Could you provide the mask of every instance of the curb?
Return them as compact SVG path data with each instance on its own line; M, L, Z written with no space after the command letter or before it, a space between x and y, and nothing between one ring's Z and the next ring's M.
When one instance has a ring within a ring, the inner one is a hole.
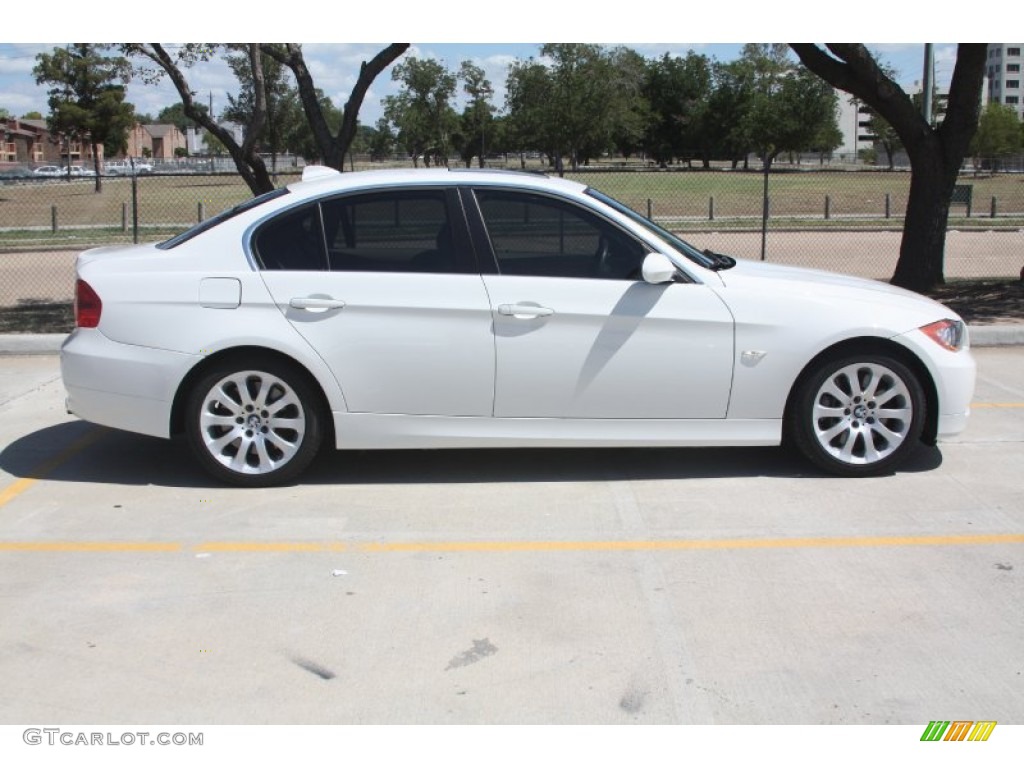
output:
M59 353L63 341L67 338L67 334L0 334L0 356L16 356L55 355ZM1016 324L978 325L968 327L971 347L1024 346L1024 323Z

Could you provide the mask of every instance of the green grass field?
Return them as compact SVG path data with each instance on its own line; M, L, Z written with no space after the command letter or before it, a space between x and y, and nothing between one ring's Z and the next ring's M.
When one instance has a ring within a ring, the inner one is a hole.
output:
M56 181L0 186L0 250L83 246L132 241L132 185L130 179L104 179L102 192L96 193L90 180ZM642 172L582 172L566 175L617 198L646 215L649 209L655 218L676 231L695 231L712 227L719 229L758 229L760 225L763 176L757 172L704 171ZM908 172L785 171L771 174L769 184L771 227L792 229L853 228L901 228L910 179ZM138 178L138 204L139 240L162 239L251 196L248 189L237 176L150 176ZM965 218L966 207L956 203L951 210L951 227L1018 227L1024 224L1024 175L963 176L961 183L973 185L972 219ZM997 219L990 218L992 197L997 199ZM825 219L826 195L829 199L830 219ZM714 222L709 219L712 197L714 201ZM891 219L885 219L887 194ZM281 176L279 184L298 177Z

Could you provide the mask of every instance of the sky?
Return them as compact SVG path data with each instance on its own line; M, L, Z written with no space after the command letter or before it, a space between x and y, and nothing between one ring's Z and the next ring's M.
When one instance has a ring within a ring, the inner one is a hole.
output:
M207 39L257 39L270 30L285 38L303 40L306 57L316 84L340 107L347 99L361 64L386 45L380 38L445 42L414 42L405 56L438 59L454 72L465 59L484 68L495 89L494 104L503 106L507 68L511 61L538 56L541 43L520 40L589 42L630 47L648 57L683 55L692 50L725 62L737 57L743 43L790 39L807 39L835 32L848 39L896 39L868 45L878 58L896 69L900 83L910 89L921 79L924 39L962 39L973 32L969 22L922 23L918 3L901 10L901 0L890 0L884 25L874 11L840 20L840 9L830 10L818 0L775 0L768 18L759 17L755 10L739 11L736 4L695 12L662 4L660 11L612 11L581 20L579 10L555 7L549 0L517 0L514 14L483 10L478 0L452 0L438 4L436 13L424 13L422 1L399 0L388 5L390 18L381 19L376 4L316 20L285 18L269 24L257 15L242 21L233 16L234 8L204 7L202 25L179 17L158 25L163 38L193 41L199 28ZM29 111L47 112L46 87L35 84L32 72L37 56L71 39L96 42L147 37L155 24L128 15L114 22L104 13L102 22L82 21L81 4L52 0L48 5L46 35L38 34L38 13L22 3L5 10L5 20L14 20L0 32L0 106L17 117ZM237 85L227 66L219 62L198 66L188 74L191 87L205 103L212 97L215 114L223 109ZM127 97L139 113L155 114L181 100L167 79L155 86L130 82ZM363 104L359 121L372 126L382 114L381 99L398 91L387 70L375 80ZM955 58L955 43L935 44L936 78L940 87L949 82ZM719 40L723 42L668 43L655 41L670 38ZM56 19L74 18L64 29ZM339 43L338 38L359 41Z

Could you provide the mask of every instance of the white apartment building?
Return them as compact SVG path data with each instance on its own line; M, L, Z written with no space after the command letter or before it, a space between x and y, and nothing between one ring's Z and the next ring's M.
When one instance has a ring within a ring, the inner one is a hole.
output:
M989 43L987 55L987 103L997 102L1013 107L1020 118L1024 119L1024 90L1021 86L1024 81L1024 72L1022 72L1024 43Z

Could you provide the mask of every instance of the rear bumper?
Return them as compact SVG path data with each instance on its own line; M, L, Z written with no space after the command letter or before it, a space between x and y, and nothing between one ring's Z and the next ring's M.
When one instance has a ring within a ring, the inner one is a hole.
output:
M170 437L170 418L174 397L180 382L200 356L113 342L97 329L76 329L65 341L61 348L61 372L67 395L67 408L69 412L89 422L124 430L159 437Z

